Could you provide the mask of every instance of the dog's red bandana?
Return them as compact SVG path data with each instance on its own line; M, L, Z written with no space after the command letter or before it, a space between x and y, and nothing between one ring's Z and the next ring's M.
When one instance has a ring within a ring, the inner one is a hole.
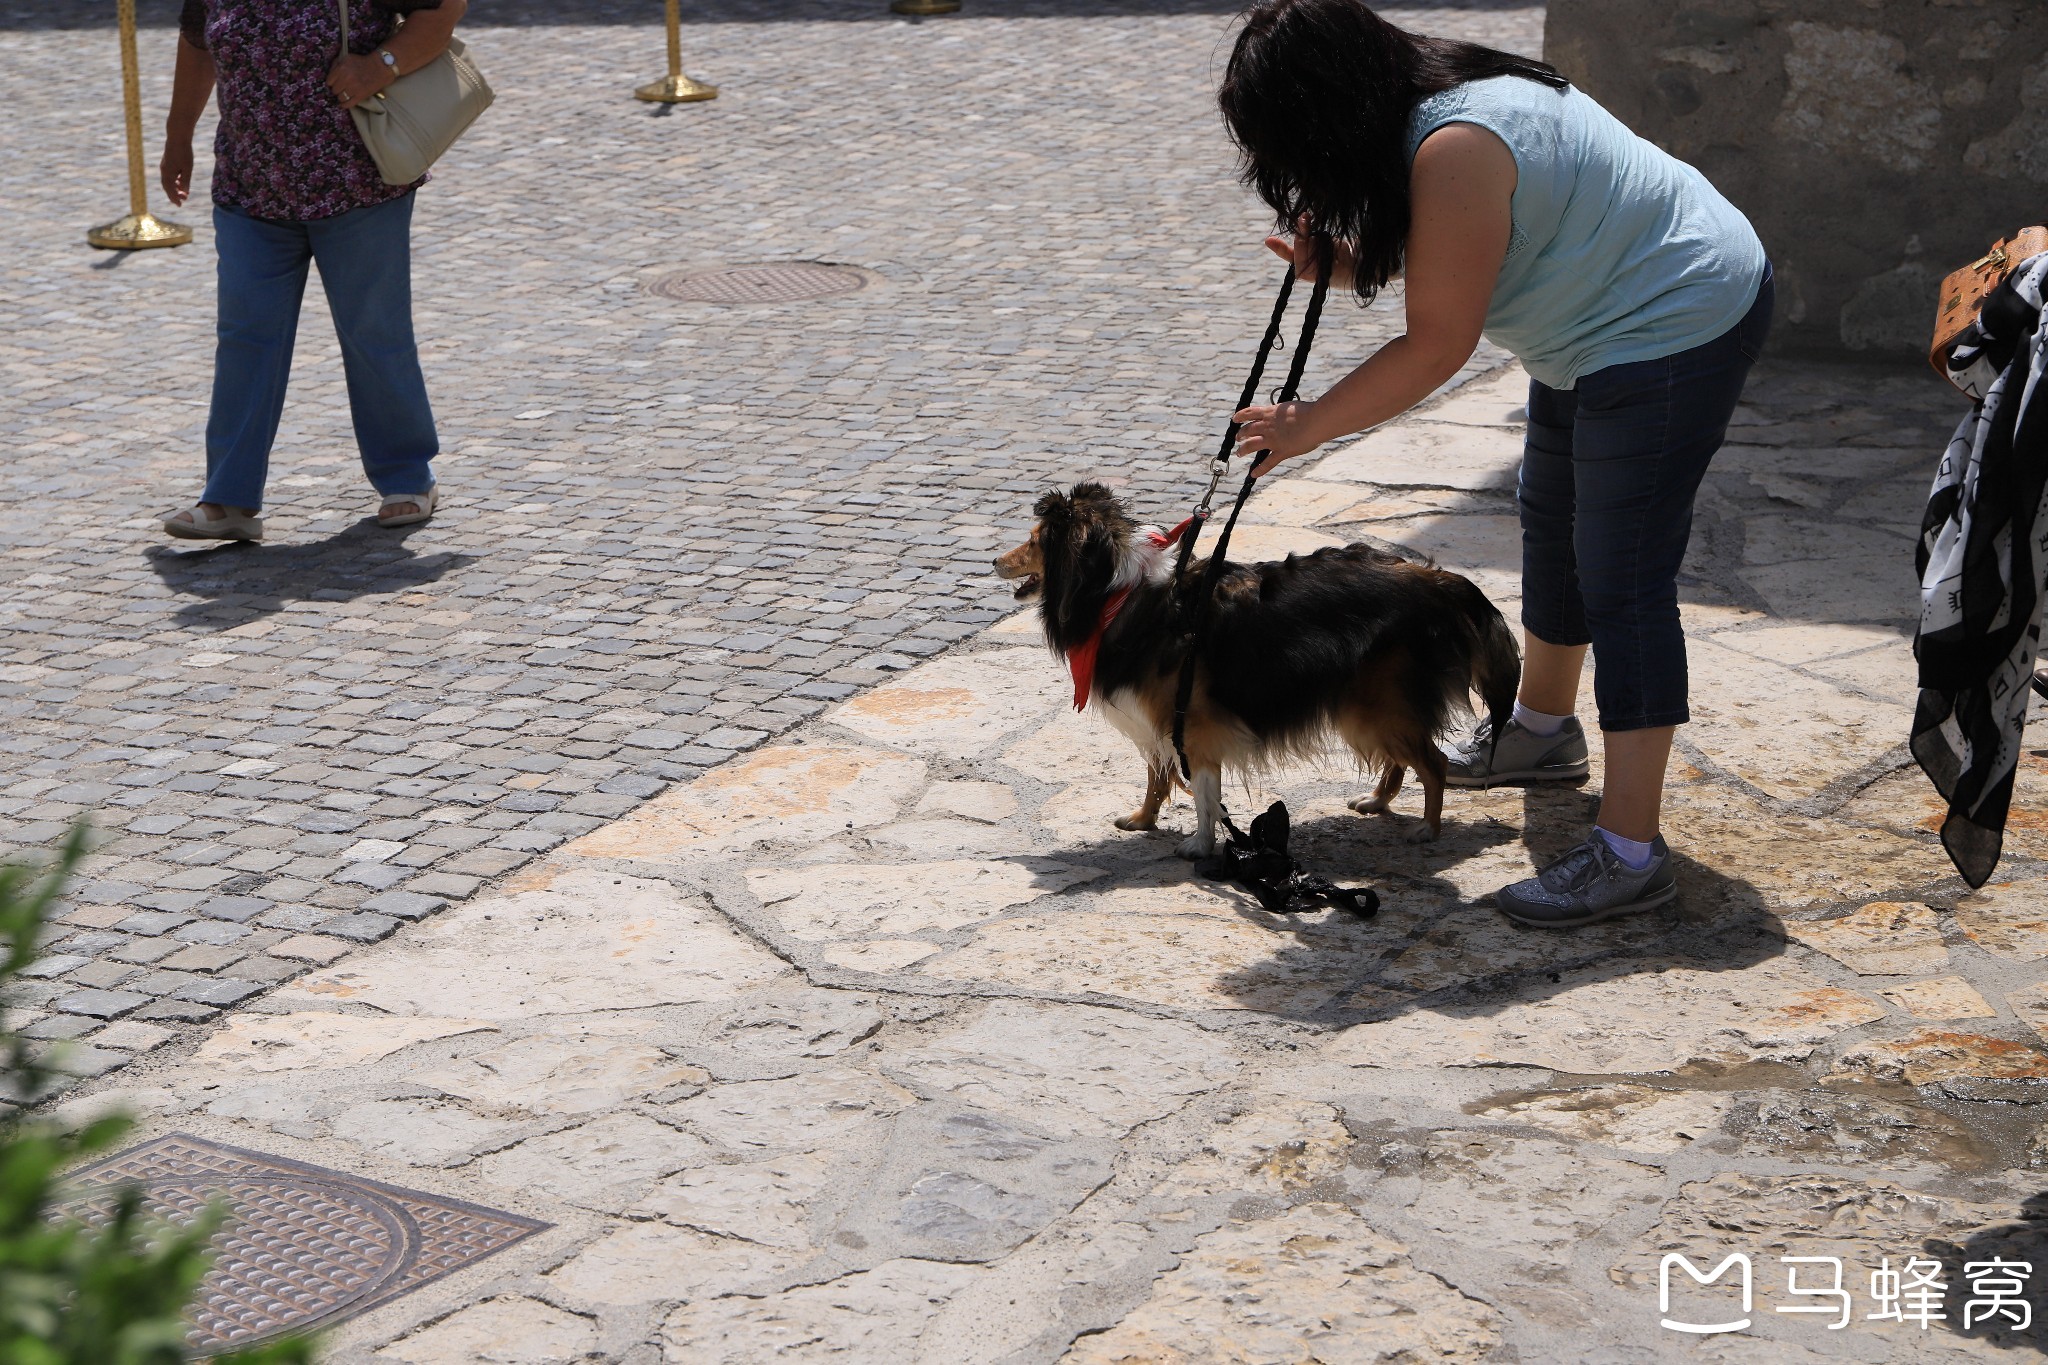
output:
M1066 657L1074 685L1074 708L1078 711L1084 710L1091 696L1098 652L1104 634L1127 600L1134 585L1128 585L1111 594L1104 604L1098 623L1089 637L1069 651ZM1176 543L1192 523L1192 516L1168 532L1150 531L1147 537L1155 554Z

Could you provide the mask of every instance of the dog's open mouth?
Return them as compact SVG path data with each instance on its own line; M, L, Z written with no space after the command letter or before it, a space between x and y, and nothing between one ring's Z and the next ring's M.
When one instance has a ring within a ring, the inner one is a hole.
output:
M1015 599L1021 601L1029 600L1037 595L1042 585L1042 579L1039 574L1026 574L1020 581L1014 592Z

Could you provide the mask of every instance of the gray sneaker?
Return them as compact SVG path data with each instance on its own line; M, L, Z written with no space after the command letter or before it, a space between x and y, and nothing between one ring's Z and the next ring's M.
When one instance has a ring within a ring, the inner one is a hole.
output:
M1585 778L1589 772L1588 751L1583 729L1576 717L1567 719L1561 731L1550 737L1537 736L1510 718L1496 743L1490 719L1481 717L1471 734L1444 750L1448 761L1447 784L1455 787L1482 788L1500 784Z
M1676 886L1668 848L1660 835L1653 842L1653 860L1643 870L1630 869L1597 833L1533 877L1504 888L1495 894L1498 907L1516 922L1537 927L1574 927L1661 906L1676 898Z

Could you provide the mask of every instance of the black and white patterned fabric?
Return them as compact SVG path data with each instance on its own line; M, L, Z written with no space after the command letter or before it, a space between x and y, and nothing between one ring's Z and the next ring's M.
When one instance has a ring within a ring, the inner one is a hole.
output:
M2042 308L2048 253L2028 259L1985 301L1977 320L1952 351L1947 364L1959 387L1982 396L1949 443L1935 476L1916 557L1921 583L1921 620L1915 644L1920 690L1910 743L1914 757L1950 807L1940 833L1952 861L1972 888L1986 882L1998 864L2022 739L2048 584L2048 320Z

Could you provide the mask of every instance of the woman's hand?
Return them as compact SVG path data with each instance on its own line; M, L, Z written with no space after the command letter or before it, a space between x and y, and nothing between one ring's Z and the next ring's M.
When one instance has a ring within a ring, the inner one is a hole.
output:
M1324 437L1314 434L1315 401L1296 400L1274 405L1253 405L1239 411L1233 416L1239 427L1235 450L1238 455L1248 455L1262 450L1268 452L1250 472L1254 477L1262 476L1284 461L1306 453L1322 443Z
M193 136L198 121L215 87L216 69L209 51L196 45L181 31L178 43L172 95L166 118L164 148L160 166L160 180L171 205L185 204L190 192L194 167Z
M331 68L326 83L344 109L351 109L387 88L396 76L385 63L374 55L349 54L338 58Z
M1292 265L1297 279L1310 282L1319 274L1315 236L1310 231L1306 215L1296 220L1296 230L1293 236L1273 235L1265 238L1265 244L1270 251ZM1353 287L1354 257L1350 247L1336 242L1333 251L1332 289L1348 290Z
M184 205L189 195L194 165L193 145L190 137L179 138L167 135L160 167L160 181L170 204L174 206Z
M396 60L395 70L374 53L366 55L345 54L332 65L326 83L343 109L352 109L390 86L399 76L417 71L435 60L448 46L453 29L466 12L467 0L443 0L435 9L414 11L397 24L381 48Z

